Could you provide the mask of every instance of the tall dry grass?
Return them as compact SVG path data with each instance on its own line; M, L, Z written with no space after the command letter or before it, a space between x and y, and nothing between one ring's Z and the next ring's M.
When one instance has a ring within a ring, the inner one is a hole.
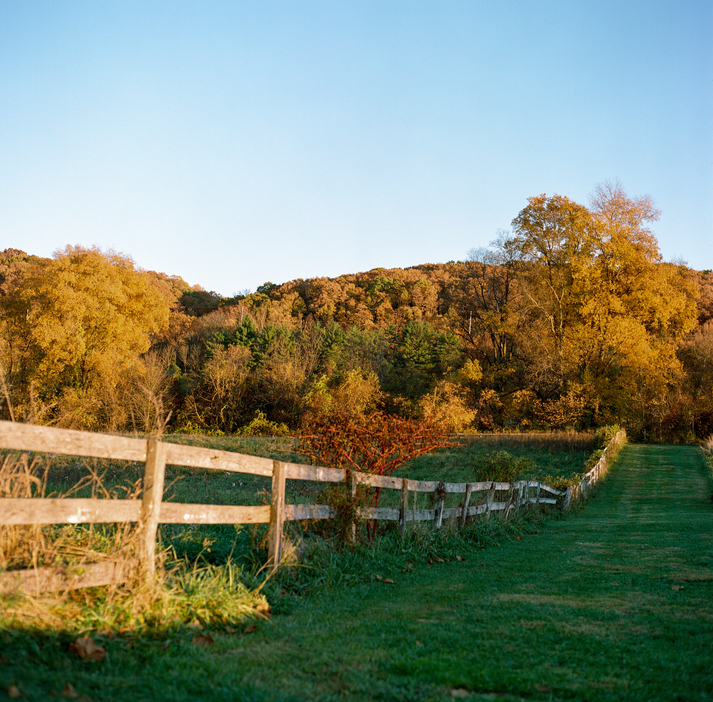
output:
M46 566L77 566L110 558L116 560L133 558L137 531L135 525L127 523L107 525L0 525L0 571L16 570ZM48 479L51 463L49 457L11 453L3 455L0 467L0 498L42 498L52 496L48 494ZM70 497L83 489L90 488L92 497L112 498L118 496L117 492L124 492L121 496L130 499L138 496L139 486L137 482L129 488L109 490L104 487L96 462L84 461L85 475L76 482L70 490L55 496L60 497Z
M141 582L137 568L127 582L111 586L37 594L13 590L0 593L0 630L58 631L80 633L88 631L121 632L164 631L198 622L207 626L239 625L246 620L268 616L270 609L263 591L264 578L244 573L230 559L222 565L172 560L163 552L156 579L151 582ZM106 559L135 563L138 528L132 523L86 525L0 525L0 572L33 569L50 566L73 570ZM119 495L131 499L139 496L140 482L108 489L103 482L102 461L40 457L14 453L0 456L0 497L28 498L65 497L77 494L109 499ZM71 488L58 495L49 494L52 471L69 473L75 480Z
M549 433L539 432L514 432L512 433L484 434L465 434L461 436L484 446L491 447L495 450L505 450L509 447L518 446L527 447L551 453L561 453L566 452L570 453L589 452L593 450L597 440L595 433L573 432L553 432Z

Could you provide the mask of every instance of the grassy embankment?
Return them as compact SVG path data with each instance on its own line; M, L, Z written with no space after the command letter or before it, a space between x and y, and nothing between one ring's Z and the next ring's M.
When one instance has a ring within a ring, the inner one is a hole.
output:
M713 685L710 655L713 626L713 563L712 510L698 451L694 448L629 446L598 495L578 516L543 523L525 522L500 530L496 522L471 540L459 537L439 543L419 532L402 545L387 537L366 550L323 556L322 569L333 574L334 588L315 588L309 598L300 597L299 576L287 576L276 591L278 612L251 634L211 630L213 645L200 647L194 633L179 630L157 638L147 635L103 636L108 655L102 663L86 663L67 652L68 634L59 628L33 637L26 632L5 631L0 679L3 685L15 684L32 699L44 699L52 691L59 692L67 682L89 699L183 699L274 700L332 699L437 700L469 695L473 699L708 699Z

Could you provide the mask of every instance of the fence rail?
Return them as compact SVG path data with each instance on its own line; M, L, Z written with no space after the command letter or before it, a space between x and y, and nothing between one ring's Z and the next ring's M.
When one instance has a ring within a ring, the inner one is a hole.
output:
M579 485L562 492L537 481L448 483L351 472L341 469L289 463L245 454L161 442L155 438L140 439L0 421L0 449L6 449L140 462L145 464L142 499L38 498L0 498L0 525L28 525L135 522L139 524L139 548L137 564L143 578L154 577L157 524L269 524L268 557L271 567L278 568L282 557L282 534L284 521L326 519L335 516L331 506L310 504L285 504L285 483L286 479L337 483L351 481L353 490L358 485L401 491L400 508L370 507L361 510L360 518L399 521L404 534L409 522L432 521L439 529L444 519L458 519L463 526L469 517L483 516L488 519L493 512L505 512L505 517L524 506L541 504L566 506L580 497L606 472L608 447L600 461ZM166 464L265 476L272 480L270 505L242 506L173 503L163 501L164 477ZM0 574L0 592L20 587L38 592L54 589L67 589L125 582L131 573L125 564L103 562L84 566L75 572L44 568L27 571L10 571ZM416 509L418 493L437 493L436 506L432 509ZM445 508L446 494L464 494L463 503L457 507ZM477 493L485 493L483 502L472 504Z

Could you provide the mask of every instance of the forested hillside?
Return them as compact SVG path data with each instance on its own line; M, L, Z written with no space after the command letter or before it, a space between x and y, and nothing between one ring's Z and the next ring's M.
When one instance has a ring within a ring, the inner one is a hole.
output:
M343 276L264 284L254 293L227 298L190 286L178 277L138 270L127 255L69 246L45 260L11 248L0 253L0 362L3 418L98 430L150 431L168 416L172 429L229 432L275 430L275 422L296 431L307 420L336 410L361 414L377 408L406 417L428 417L449 431L589 427L618 422L624 424L635 439L681 441L713 434L713 273L663 262L648 224L659 216L648 198L629 199L619 185L601 185L587 208L559 195L534 197L489 249L471 250L468 260L400 269L378 269Z

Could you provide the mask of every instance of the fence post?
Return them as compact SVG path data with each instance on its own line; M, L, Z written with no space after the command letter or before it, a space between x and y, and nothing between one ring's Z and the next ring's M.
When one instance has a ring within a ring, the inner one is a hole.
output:
M487 504L486 519L490 519L491 514L491 510L495 489L495 482L492 482L487 494Z
M572 500L572 494L573 490L572 486L567 487L562 509L565 510L569 508Z
M353 471L347 469L346 476L347 489L351 500L356 504L357 490L357 483ZM348 538L351 543L355 542L357 537L357 523L355 519L349 526L348 531Z
M473 486L471 483L467 483L466 490L461 518L461 527L465 526L467 519L469 502L472 494Z
M408 507L409 482L407 478L404 478L402 483L401 502L400 508L401 534L402 539L406 537L407 526L406 522Z
M435 518L435 528L440 529L442 525L443 516L445 499L445 487L442 481L438 487L437 496L438 494L437 502Z
M284 519L285 495L285 464L280 461L274 460L271 493L270 517L268 537L268 565L275 570L279 567L282 556L282 535Z
M140 539L139 546L140 550L139 563L143 579L150 582L155 576L155 566L156 538L164 486L166 458L166 446L159 440L154 438L147 441L147 453L143 483L142 500L139 523Z
M508 502L504 518L507 521L508 518L513 506L516 502L515 494L516 488L514 484L511 484L508 495Z

